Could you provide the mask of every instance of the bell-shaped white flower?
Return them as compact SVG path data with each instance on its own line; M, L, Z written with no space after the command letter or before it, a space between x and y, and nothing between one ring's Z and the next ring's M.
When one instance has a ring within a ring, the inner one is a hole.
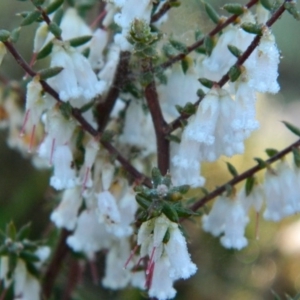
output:
M62 199L59 205L52 213L50 217L51 221L55 223L55 225L59 228L65 228L68 230L72 230L74 229L76 225L78 212L80 207L82 203L82 197L80 193L80 189L78 188L74 188L72 189L67 189L64 191Z

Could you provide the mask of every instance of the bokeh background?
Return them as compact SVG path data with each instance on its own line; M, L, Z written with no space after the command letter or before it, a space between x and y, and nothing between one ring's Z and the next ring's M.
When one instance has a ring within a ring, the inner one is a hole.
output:
M198 273L187 281L180 281L175 284L178 291L176 299L205 300L216 299L251 300L275 299L273 292L277 293L281 299L286 299L286 295L294 296L300 292L300 216L290 217L279 223L266 222L259 217L259 239L255 235L256 217L253 211L247 230L249 246L241 251L232 251L222 248L218 239L201 231L201 221L184 222L190 238L190 249L193 261L198 265ZM279 81L282 89L278 95L260 95L257 104L258 118L262 126L247 142L246 153L230 159L223 157L217 163L203 165L203 172L207 177L207 188L211 189L226 182L230 177L226 168L225 161L230 161L241 172L254 165L253 157L267 158L264 149L271 148L281 149L297 139L284 126L280 121L284 120L300 126L300 23L295 20L286 12L283 17L274 25L273 30L282 56ZM0 228L4 228L6 223L13 219L18 227L28 222L32 222L31 238L39 238L49 230L49 214L54 204L55 193L48 186L50 172L35 169L28 159L6 145L6 132L2 130L0 134ZM165 29L176 38L189 43L193 32L199 28L206 33L213 25L208 19L203 10L203 4L197 0L183 0L181 7L173 10L170 14L170 25ZM110 291L92 283L88 265L84 277L73 299L101 299L145 299L144 294L132 289L120 292ZM0 29L11 30L16 27L20 19L15 13L31 9L30 1L0 0ZM35 26L23 28L17 47L28 62L31 58L32 42ZM20 79L24 76L23 72L8 54L0 69L0 75L8 79ZM62 291L68 276L64 269L59 279L54 299L63 299ZM101 277L104 256L100 253L98 269ZM227 1L208 1L218 9Z

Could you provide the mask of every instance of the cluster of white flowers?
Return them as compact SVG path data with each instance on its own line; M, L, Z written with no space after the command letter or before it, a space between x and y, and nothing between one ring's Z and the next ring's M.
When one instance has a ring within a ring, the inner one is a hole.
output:
M14 295L16 299L25 300L37 300L41 299L41 288L40 283L37 277L31 274L27 268L26 263L23 259L19 258L17 259L16 266L14 270L12 275L8 278L8 274L10 270L9 260L9 256L2 256L0 260L0 280L3 281L4 289L8 289L13 283L14 289ZM50 254L50 248L46 246L40 246L34 254L38 260L35 264L36 268L40 269L41 267L48 258Z
M173 284L175 280L188 278L196 273L197 267L191 260L186 241L178 223L172 221L161 210L154 216L149 213L143 220L136 237L134 224L138 207L133 189L133 184L124 179L120 166L100 145L100 131L91 138L73 117L75 109L96 133L102 111L98 108L106 104L105 100L118 92L112 108L105 129L112 130L115 134L113 142L128 161L139 171L145 173L156 164L157 147L153 119L143 95L144 82L136 80L140 62L133 59L130 72L125 71L127 77L123 86L114 86L116 69L123 63L122 56L129 53L133 56L141 50L149 50L151 45L136 49L130 35L137 20L149 26L153 15L166 1L140 0L113 0L106 3L101 28L94 30L86 24L74 7L66 8L60 24L61 34L55 37L50 31L47 21L41 22L36 31L33 48L34 55L32 63L39 52L52 43L49 66L53 69L63 68L57 75L46 79L46 83L58 94L59 102L46 92L39 73L27 84L26 109L23 114L17 105L16 94L0 102L0 127L9 127L9 145L31 151L37 167L53 167L50 185L61 194L61 200L49 218L57 227L73 231L67 238L67 245L75 251L83 253L89 260L94 260L98 251L107 250L105 273L102 283L106 288L119 289L129 285L148 290L149 296L162 300L173 298L176 294ZM194 115L190 116L182 131L178 130L174 133L181 139L179 144L171 143L170 172L174 186L188 185L194 188L204 186L205 180L200 171L202 162L213 162L223 155L230 156L244 153L244 141L260 126L255 116L256 93L276 93L280 90L277 82L279 54L273 34L267 26L263 26L260 42L240 69L241 73L236 81L221 85L217 83L239 59L227 47L235 47L244 52L256 37L242 29L243 22L265 23L270 13L258 3L256 16L246 9L244 14L221 32L209 56L193 52L185 58L185 66L176 63L154 79L158 97L165 123L174 121L180 115L175 106L183 107L189 102L196 103L198 99L198 89L202 88L206 94L200 102ZM268 168L264 184L255 186L248 196L244 188L240 193L229 197L221 196L216 200L210 213L203 217L203 230L221 237L222 246L241 250L248 242L244 235L249 209L253 206L259 213L265 198L266 208L263 215L265 219L275 221L300 211L299 170L290 168L283 160L275 169ZM39 299L40 287L38 281L28 273L24 262L20 259L12 277L15 285L15 296L21 299ZM11 283L6 277L8 260L5 256L1 258L0 278L7 288ZM152 196L160 200L170 192L163 183ZM74 38L91 36L90 40L76 47L71 43ZM204 78L214 83L210 89L199 83L199 78ZM0 64L6 51L5 45L0 41ZM140 251L138 256L130 248L135 240ZM141 263L149 260L144 272L137 270ZM158 28L167 18L167 13L154 25ZM161 46L158 42L157 54L162 55ZM16 137L21 128L21 142ZM50 21L56 18L50 13Z

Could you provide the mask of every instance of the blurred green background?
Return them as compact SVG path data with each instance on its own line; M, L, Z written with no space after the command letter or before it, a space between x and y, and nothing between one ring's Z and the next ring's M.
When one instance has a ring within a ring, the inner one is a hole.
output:
M249 246L240 252L226 250L221 247L218 239L202 232L200 222L186 222L186 227L190 237L190 248L193 261L198 265L198 273L187 281L180 281L175 284L178 293L175 299L208 300L213 299L254 300L274 299L273 290L284 300L286 294L293 296L300 292L300 226L297 222L298 216L291 217L279 223L266 222L259 217L259 240L255 236L255 215L253 212L247 231ZM288 132L280 121L285 120L300 126L300 23L295 20L286 12L273 28L279 48L282 52L279 81L282 89L278 95L259 96L258 106L258 118L261 123L261 129L253 134L247 142L247 152L230 160L240 172L254 165L253 157L267 158L263 149L268 148L282 149L297 138ZM28 160L6 146L6 131L0 131L0 164L2 170L0 184L0 228L4 228L5 224L12 219L20 226L29 221L33 223L32 238L38 238L48 230L50 209L53 205L54 192L48 187L49 172L35 170ZM168 30L181 40L189 40L191 33L199 28L206 33L213 25L207 18L200 0L183 0L180 8L173 10L170 14L171 26ZM116 292L103 289L91 283L88 270L84 279L79 288L75 299L134 299L143 299L144 295L134 290L128 290L124 292ZM16 27L20 19L15 14L20 11L31 9L30 3L12 0L0 0L0 29L11 30ZM207 177L207 185L210 189L225 182L229 177L225 163L228 159L223 157L218 163L204 165L203 172ZM23 29L17 47L27 61L31 58L32 41L34 26ZM9 79L21 79L25 74L8 54L0 70L0 74ZM68 275L64 272L59 280L59 285L55 299L61 299L60 292ZM209 1L217 8L221 7L226 1ZM100 255L99 272L103 263L103 255Z

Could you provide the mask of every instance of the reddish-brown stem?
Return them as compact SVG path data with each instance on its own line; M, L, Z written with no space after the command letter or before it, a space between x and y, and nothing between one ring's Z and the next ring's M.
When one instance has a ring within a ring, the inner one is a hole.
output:
M106 141L101 141L100 139L101 144L121 163L125 170L135 178L142 182L148 186L152 185L150 179L143 174L136 170L128 160L124 158L118 150L110 143ZM17 62L26 72L28 74L32 77L38 75L27 63L21 56L17 51L13 45L13 44L8 41L4 43L9 51L13 56ZM72 116L77 120L84 130L90 134L95 137L100 137L101 133L93 128L85 119L82 115L80 109L76 108L72 108ZM58 103L62 103L57 92L50 86L49 86L47 82L40 80L40 82L45 92L49 94L54 98L55 98Z
M184 53L180 53L177 55L171 58L167 61L155 67L155 70L163 70L169 67L175 63L182 60L184 57L196 49L203 45L205 38L204 36L203 38L199 40L193 44L187 47L187 51ZM219 22L214 29L210 31L206 36L211 37L215 35L220 32L230 24L234 22L235 22L238 17L237 15L233 15L227 19L223 22ZM244 6L247 8L250 8L258 2L258 0L252 0Z
M161 109L159 102L158 96L154 79L153 75L152 73L152 78L150 83L146 86L145 91L145 96L148 106L152 119L156 136L157 152L158 167L164 176L169 170L170 152L170 143L166 136L164 132L164 128L166 125ZM150 61L145 61L144 69L151 69L151 65Z
M121 89L124 84L127 77L128 72L128 68L130 57L130 52L125 51L120 53L119 63L116 72L114 80L112 85L106 97L105 101L98 104L96 108L98 116L98 123L99 131L103 131L109 119L112 110L119 95Z
M151 18L151 23L153 23L157 21L170 10L172 6L171 3L176 1L177 0L173 1L175 0L170 0L163 4L163 5L158 12L155 13Z
M55 280L59 273L64 260L68 252L68 248L66 244L66 240L70 233L71 232L64 229L63 229L60 236L55 252L46 271L44 275L44 280L42 288L42 292L45 299L49 299L53 290L53 288Z
M255 49L259 44L261 37L262 36L257 35L246 50L238 59L234 66L239 67L243 65L243 64L249 57ZM182 121L189 118L189 115L186 115L182 114L177 118L165 127L165 134L169 134L173 131L182 126ZM267 27L271 27L274 23L282 14L285 10L284 5L282 5L271 17L267 22L266 25ZM227 72L216 84L217 86L222 87L229 81L229 72ZM203 95L198 101L193 104L196 108L204 97Z
M204 205L209 201L225 192L227 186L233 186L242 181L252 176L259 171L265 168L272 163L276 162L277 161L282 158L293 150L293 148L296 148L300 146L300 140L299 140L284 149L265 161L265 167L260 166L262 165L257 165L249 169L243 173L235 177L234 178L223 185L217 188L213 191L197 201L197 202L192 205L191 209L194 211L198 210L198 209Z
M82 270L80 266L80 264L78 260L74 258L70 258L70 260L68 276L67 284L64 293L63 300L70 300L75 289L80 281L82 274Z

